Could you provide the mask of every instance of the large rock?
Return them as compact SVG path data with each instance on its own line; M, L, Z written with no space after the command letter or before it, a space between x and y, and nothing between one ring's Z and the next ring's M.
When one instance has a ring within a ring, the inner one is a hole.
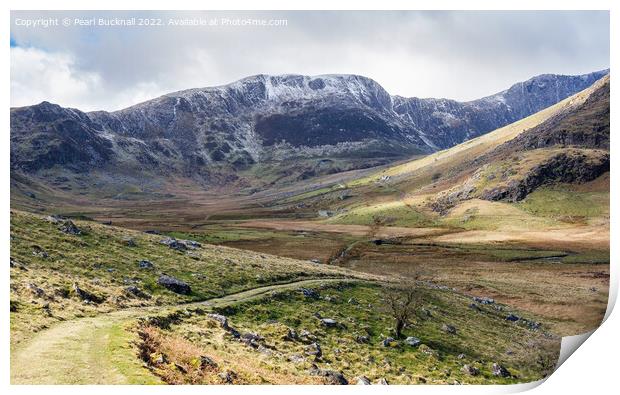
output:
M329 328L335 328L339 327L339 323L335 320L330 318L323 318L320 320L322 325Z
M189 295L191 292L191 287L185 282L168 275L161 275L158 280L158 284L159 284L175 293L186 295Z
M317 342L315 342L305 347L304 351L306 355L316 356L315 357L316 359L320 359L323 355L321 345Z
M383 347L397 347L398 345L398 343L394 338L390 337L386 337L382 342Z
M30 283L25 286L31 291L31 293L37 297L42 298L46 297L45 291L33 283Z
M59 228L62 232L73 235L78 235L82 234L82 232L71 220L67 219L60 223Z
M214 313L210 313L206 316L219 322L221 327L225 330L232 336L237 339L241 337L240 333L234 328L229 325L228 318L223 315Z
M72 286L73 291L76 296L83 301L89 303L95 303L97 304L102 302L103 300L104 299L86 290L79 287L77 283L74 282Z
M154 267L153 263L147 260L140 260L138 264L141 269L151 269Z
M310 371L311 375L324 377L327 384L336 385L349 385L348 381L341 372L339 372L332 370L319 369L318 367L314 366Z
M300 288L300 290L305 297L313 299L318 299L320 298L320 294L316 290L307 288Z
M492 374L495 376L504 377L504 378L512 376L511 375L511 373L503 366L495 362L492 366Z
M143 291L138 287L134 285L133 285L126 287L124 290L125 294L129 295L130 296L134 296L138 298L145 299L150 299L151 297L150 295Z
M416 337L411 336L409 337L408 337L404 340L405 344L406 344L413 347L417 347L422 344L420 339Z
M462 372L471 376L476 376L480 373L479 369L473 366L466 364L461 369Z
M357 379L357 385L371 385L371 381L365 376L359 376Z
M161 239L160 243L165 245L172 249L174 249L180 251L184 251L188 249L186 245L183 243L173 238L169 238Z
M456 334L457 332L457 328L452 325L447 324L443 324L442 326L442 330L447 333L450 334Z
M249 332L242 334L240 340L247 345L253 348L257 348L262 344L260 344L264 339L263 337L256 333L252 332Z

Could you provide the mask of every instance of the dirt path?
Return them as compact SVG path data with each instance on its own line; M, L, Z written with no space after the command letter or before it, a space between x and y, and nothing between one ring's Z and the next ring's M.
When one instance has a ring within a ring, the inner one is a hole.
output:
M36 334L33 339L11 350L11 384L157 384L162 382L145 368L135 354L131 342L137 340L135 333L126 329L139 317L160 310L201 305L205 305L213 307L226 305L261 297L275 290L282 290L328 282L355 281L361 280L328 278L328 279L303 280L282 284L272 285L253 289L197 303L168 307L153 307L138 309L129 309L91 317L62 322Z

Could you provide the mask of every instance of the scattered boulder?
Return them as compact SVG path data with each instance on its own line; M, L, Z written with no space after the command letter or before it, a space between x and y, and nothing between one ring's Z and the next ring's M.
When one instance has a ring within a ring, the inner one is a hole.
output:
M60 230L65 233L73 235L78 235L82 234L82 232L71 220L67 219L61 222L58 228Z
M61 216L57 215L50 215L46 217L44 219L53 224L58 224L65 220L65 218Z
M320 369L314 365L312 369L310 370L310 374L316 376L321 376L325 378L327 384L336 385L348 385L348 382L342 373L343 372L337 372L332 370L328 370Z
M455 328L454 326L447 324L443 324L441 329L446 333L455 335L457 332L456 326Z
M287 331L287 333L283 336L283 340L290 341L295 341L299 339L299 335L297 333L294 329L289 328Z
M365 335L361 335L356 337L356 342L362 344L368 344L370 341L370 337Z
M159 284L175 293L186 295L189 295L191 292L191 287L186 283L180 280L168 275L162 274L158 280L158 284Z
M520 317L516 315L512 314L509 314L506 318L507 321L511 321L514 322L519 321Z
M264 338L258 334L253 332L249 332L242 335L241 336L241 341L247 345L253 348L257 348L260 346L260 342L264 340Z
M227 317L223 315L214 313L211 313L207 315L208 317L215 320L219 322L221 327L226 330L229 330L230 328Z
M471 376L476 376L481 372L476 367L466 364L461 368L461 370L462 372Z
M143 291L138 287L134 285L133 285L126 287L124 290L125 294L132 296L133 296L144 299L149 299L152 297L151 296Z
M134 239L129 237L125 237L127 238L123 238L122 242L128 247L136 247L137 245Z
M157 353L150 355L151 362L156 365L161 364L167 363L168 362L166 356L163 354Z
M187 250L187 245L174 238L170 237L166 237L165 239L160 240L160 244L166 245L174 250L180 251L184 251Z
M398 343L394 338L390 337L386 337L382 342L382 346L385 347L397 347L398 345Z
M321 345L317 342L313 342L313 343L305 347L304 351L306 355L310 355L315 357L315 359L319 359L323 356Z
M85 302L90 303L95 303L97 304L102 302L103 298L100 297L79 287L77 283L75 281L72 286L73 291L78 298Z
M200 365L201 369L212 368L217 368L218 365L211 357L207 356L201 356L200 359Z
M473 300L478 303L483 304L494 304L495 302L495 300L491 298L483 297L473 297Z
M504 378L512 376L511 375L511 373L503 366L495 362L492 366L492 374L495 376L504 377Z
M33 283L30 283L25 286L32 292L33 296L34 295L37 297L42 298L46 297L45 291Z
M232 384L237 377L237 373L232 370L227 370L227 371L219 373L218 375L222 382L226 384Z
M10 268L18 268L23 271L28 271L28 269L22 264L15 260L11 257L10 260Z
M318 216L323 218L332 217L334 214L334 212L330 210L318 210Z
M321 261L319 259L313 258L315 259L311 259L310 262L316 264L321 264Z
M360 376L356 378L358 379L357 380L356 384L359 385L371 385L371 381L365 376Z
M48 253L42 248L39 246L35 245L34 247L33 245L33 256L45 259L49 257Z
M422 344L420 339L416 337L410 336L411 337L407 337L404 342L408 345L413 347L417 347Z
M181 240L179 241L186 245L187 248L194 249L201 248L202 246L199 242L192 240Z
M139 268L144 269L152 269L154 266L155 265L151 262L147 260L142 260L140 261L139 262Z
M319 299L320 297L320 295L316 290L312 289L304 288L300 288L300 290L306 298Z
M235 329L229 325L228 320L224 315L212 313L210 313L206 315L208 317L215 320L219 322L221 327L225 330L231 335L235 338L237 338L237 339L241 337L240 333Z
M381 379L377 380L376 384L379 385L389 385L388 381L384 378L379 378Z
M298 354L293 354L287 358L288 360L288 361L298 364L305 362L306 360L302 355Z
M310 332L306 330L302 330L301 332L300 330L299 337L300 339L305 342L315 342L317 339L317 337L313 334Z
M338 322L336 320L329 318L323 318L320 320L322 325L329 328L335 328L340 326Z
M437 354L435 350L425 344L423 344L418 347L418 350L425 354L430 355L435 355Z

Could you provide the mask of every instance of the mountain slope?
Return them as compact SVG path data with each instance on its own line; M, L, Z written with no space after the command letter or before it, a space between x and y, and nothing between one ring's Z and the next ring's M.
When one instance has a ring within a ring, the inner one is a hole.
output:
M593 180L609 170L609 76L605 76L587 89L529 117L446 150L437 152L422 158L386 168L367 176L304 198L292 197L288 199L309 208L328 210L337 214L328 221L346 223L372 223L372 219L397 218L398 225L430 226L463 202L472 199L515 202L521 200L541 186L560 183L581 183ZM543 226L540 220L533 217L529 219Z
M34 106L11 109L11 172L33 175L44 181L54 178L71 182L76 174L93 172L89 178L91 185L109 186L140 183L142 188L154 190L160 186L156 180L181 176L197 180L202 186L229 185L245 188L300 180L319 175L378 165L451 146L524 117L585 88L606 72L602 71L580 76L543 75L514 86L493 96L465 103L441 99L408 99L390 95L372 79L351 75L327 75L315 77L293 75L249 77L222 87L194 89L169 94L120 111L86 113L44 102Z

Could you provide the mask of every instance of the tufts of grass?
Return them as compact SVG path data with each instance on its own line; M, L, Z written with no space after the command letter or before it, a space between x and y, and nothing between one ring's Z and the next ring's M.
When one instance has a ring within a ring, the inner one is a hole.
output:
M125 308L175 304L202 300L268 284L288 282L298 279L345 276L342 270L270 255L205 244L199 249L178 252L159 242L165 237L82 221L74 221L83 234L75 235L63 233L56 225L37 215L16 211L11 211L11 257L15 264L11 269L11 317L12 343L19 342L56 322ZM157 279L164 273L184 281L191 286L191 295L179 295L159 285ZM74 285L99 298L95 302L82 300L74 290ZM143 270L139 265L140 260L152 261L153 268ZM145 294L137 295L126 292L129 286L137 287Z
M262 366L275 372L287 371L287 380L307 378L313 363L320 368L342 371L346 378L354 383L357 376L364 375L375 381L383 377L393 384L497 383L504 384L537 380L548 374L556 361L559 350L559 338L507 321L505 306L480 306L480 311L470 308L471 299L463 297L448 290L443 291L419 285L425 303L405 331L406 335L420 338L424 346L412 347L400 342L397 347L383 347L382 340L392 335L393 324L382 298L386 290L379 284L331 284L314 288L321 294L319 299L305 297L300 291L285 291L272 294L269 299L259 299L217 309L219 313L227 315L232 326L242 333L253 332L264 338L259 349L252 349L222 332L215 322L202 314L193 314L160 333L172 337L180 336L201 349L203 353L225 353L227 361L238 360L240 355L253 360L260 360ZM319 358L307 355L308 342L284 340L284 336L292 329L297 332L309 331L321 346L323 355ZM512 373L512 377L503 378L494 376L491 370L492 363L500 363ZM326 328L316 316L334 319L343 325L336 328ZM461 371L464 364L473 365L480 369L480 376L471 376ZM443 324L454 325L457 329L456 336L442 331ZM368 343L357 342L358 336L368 336Z

